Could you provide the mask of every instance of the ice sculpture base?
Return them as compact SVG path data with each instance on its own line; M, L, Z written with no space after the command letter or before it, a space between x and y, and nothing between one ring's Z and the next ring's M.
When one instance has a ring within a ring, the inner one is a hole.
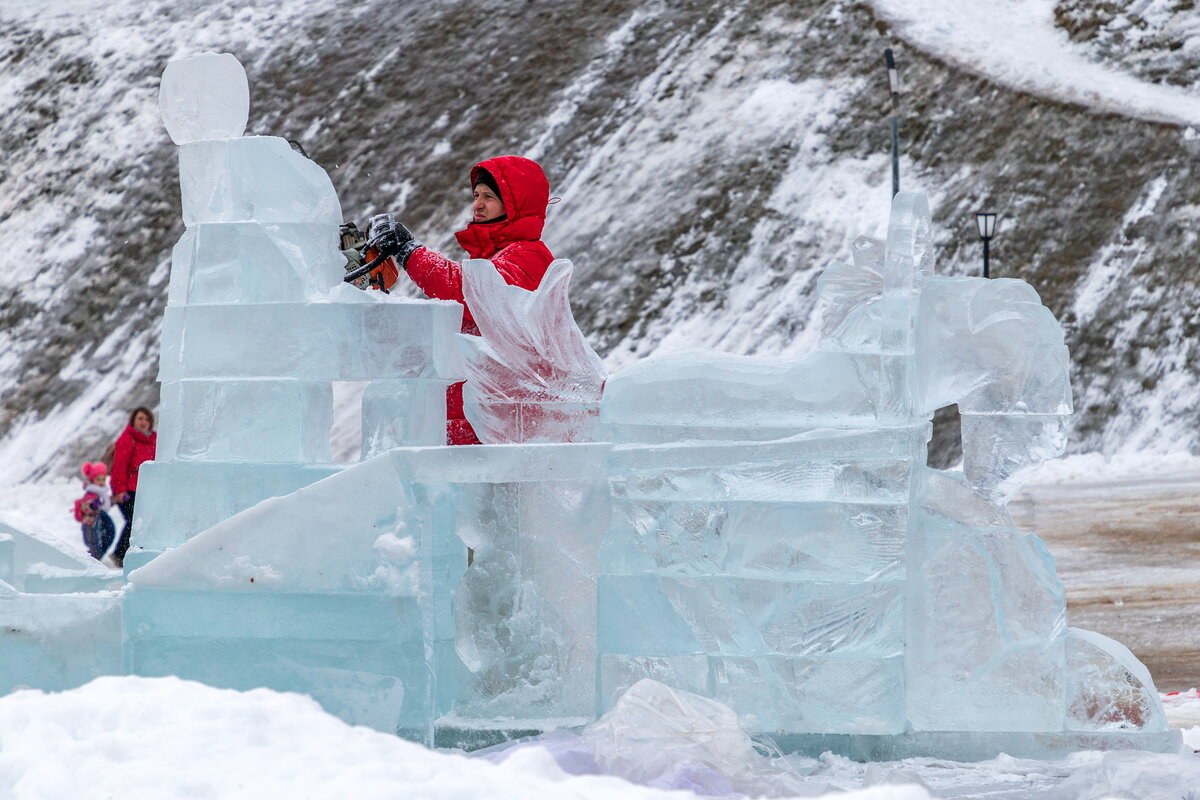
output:
M786 754L796 754L816 758L827 751L860 762L893 761L916 757L940 758L963 762L981 761L995 758L999 752L1017 758L1056 759L1081 751L1139 750L1148 752L1177 753L1183 745L1180 730L1171 729L1163 731L1116 730L1109 731L1040 733L1018 731L1008 732L911 732L895 735L843 734L798 734L776 733L763 738L769 738Z
M385 731L396 730L397 721L406 726L420 725L427 717L425 697L429 687L422 646L420 612L414 598L377 595L258 593L246 591L208 592L133 589L125 597L125 672L145 676L175 675L222 688L245 690L263 686L309 694L331 713Z
M78 687L99 676L121 673L121 595L116 592L100 592L81 594L6 594L0 585L0 682L0 694L6 694L20 688L35 687L44 691L60 691Z

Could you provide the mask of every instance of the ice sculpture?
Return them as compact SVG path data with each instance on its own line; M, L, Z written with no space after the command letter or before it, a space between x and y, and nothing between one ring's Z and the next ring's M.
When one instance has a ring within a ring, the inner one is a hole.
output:
M1096 747L1174 748L1148 675L1128 652L1112 641L1067 627L1062 586L1039 539L1017 533L1003 505L1025 468L1060 449L1071 399L1061 329L1028 288L1016 281L941 278L930 273L929 213L920 195L896 197L888 241L858 240L852 265L831 267L820 284L827 305L825 334L816 352L794 361L687 352L645 361L607 379L598 428L592 428L602 369L569 317L564 263L533 293L505 285L486 264L468 265L466 284L483 336L457 341L473 390L473 419L492 437L517 443L462 448L397 446L295 493L236 514L133 573L126 609L126 662L141 671L173 672L227 686L267 685L310 693L343 717L440 744L471 748L528 732L585 724L649 679L729 706L748 730L796 751L836 750L864 758L930 753L966 758ZM932 412L951 402L985 424L987 439L964 434L966 472L947 473L924 466ZM414 377L439 358L435 349L411 356ZM536 405L569 400L574 414L550 415ZM590 433L608 442L529 442L534 437L566 439ZM182 374L209 356L180 354Z
M441 443L444 438L444 390L456 376L454 344L462 308L446 301L412 301L357 291L341 283L344 260L336 246L341 204L325 171L277 137L242 136L248 113L248 90L244 70L232 55L210 53L169 62L159 94L165 124L178 145L185 232L174 250L160 356L161 424L157 461L143 468L129 566L134 567L264 498L289 493L335 472L329 443L333 381L378 381L389 400L380 404L377 386L366 387L363 420L368 455L385 445Z
M1146 670L1119 643L1067 626L1063 590L1041 541L1017 532L1004 506L1028 467L1061 452L1071 401L1063 333L1031 289L1019 281L934 276L929 211L922 195L896 195L886 241L859 239L850 264L829 268L819 284L826 307L821 344L803 359L766 359L700 352L652 358L609 377L570 317L567 262L556 263L533 293L506 285L485 261L465 265L464 288L483 338L460 336L458 304L402 300L337 285L337 197L322 170L273 138L241 137L227 58L184 61L164 83L163 109L184 109L178 132L186 231L176 252L163 331L160 460L143 468L128 587L121 602L123 669L144 675L175 674L235 688L262 686L309 693L341 718L429 742L472 749L528 733L592 723L593 755L613 769L641 769L622 749L640 745L613 727L664 710L712 727L711 749L694 757L749 759L747 733L771 737L786 751L837 751L858 757L1039 755L1083 748L1175 749ZM363 460L350 466L328 463L332 381L363 381ZM964 471L943 473L925 466L932 413L955 402L963 413ZM467 413L488 445L442 446L445 386L465 376ZM118 610L109 594L92 604L58 603L64 618L110 625ZM44 646L19 658L63 682L107 662L71 660L56 674ZM0 584L0 606L27 611L26 593ZM668 776L712 789L720 775L697 771Z

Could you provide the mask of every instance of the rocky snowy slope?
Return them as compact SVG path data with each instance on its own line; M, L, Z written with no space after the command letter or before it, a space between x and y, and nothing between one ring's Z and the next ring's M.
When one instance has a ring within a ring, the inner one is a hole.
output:
M1068 328L1076 396L1075 451L1196 450L1200 445L1197 402L1200 291L1194 267L1200 218L1200 13L1192 0L1121 0L1101 6L1076 0L1001 0L996 2L807 0L442 0L434 4L404 0L145 0L6 0L0 7L0 426L0 480L66 473L84 456L97 457L130 406L156 399L157 340L171 246L182 232L173 148L157 118L157 80L169 57L211 49L235 53L251 80L251 132L296 137L332 176L348 219L394 210L428 243L453 252L451 233L464 218L465 170L483 156L515 151L543 160L561 204L552 207L546 236L555 252L577 263L573 300L582 326L613 369L660 350L705 346L743 353L796 353L811 345L814 283L824 265L846 257L854 235L881 232L890 192L883 47L894 46L903 72L903 185L928 192L935 209L940 273L975 273L981 260L972 212L986 208L1002 214L992 274L1028 279ZM952 429L934 443L937 461L953 459Z

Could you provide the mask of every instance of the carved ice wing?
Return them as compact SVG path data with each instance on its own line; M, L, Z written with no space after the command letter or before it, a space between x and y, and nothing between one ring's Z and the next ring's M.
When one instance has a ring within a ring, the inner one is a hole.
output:
M539 441L587 441L596 420L602 386L607 374L602 362L575 323L568 297L572 263L558 259L549 266L538 288L532 292L507 284L492 263L485 260L469 260L463 264L463 294L482 335L460 339L470 378L464 390L464 413L484 443Z

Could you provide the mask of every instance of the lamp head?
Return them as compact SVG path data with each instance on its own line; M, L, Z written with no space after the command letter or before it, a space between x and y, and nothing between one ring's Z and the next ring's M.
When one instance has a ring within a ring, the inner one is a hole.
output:
M979 235L983 239L988 240L994 237L998 214L989 212L977 212L975 216Z

